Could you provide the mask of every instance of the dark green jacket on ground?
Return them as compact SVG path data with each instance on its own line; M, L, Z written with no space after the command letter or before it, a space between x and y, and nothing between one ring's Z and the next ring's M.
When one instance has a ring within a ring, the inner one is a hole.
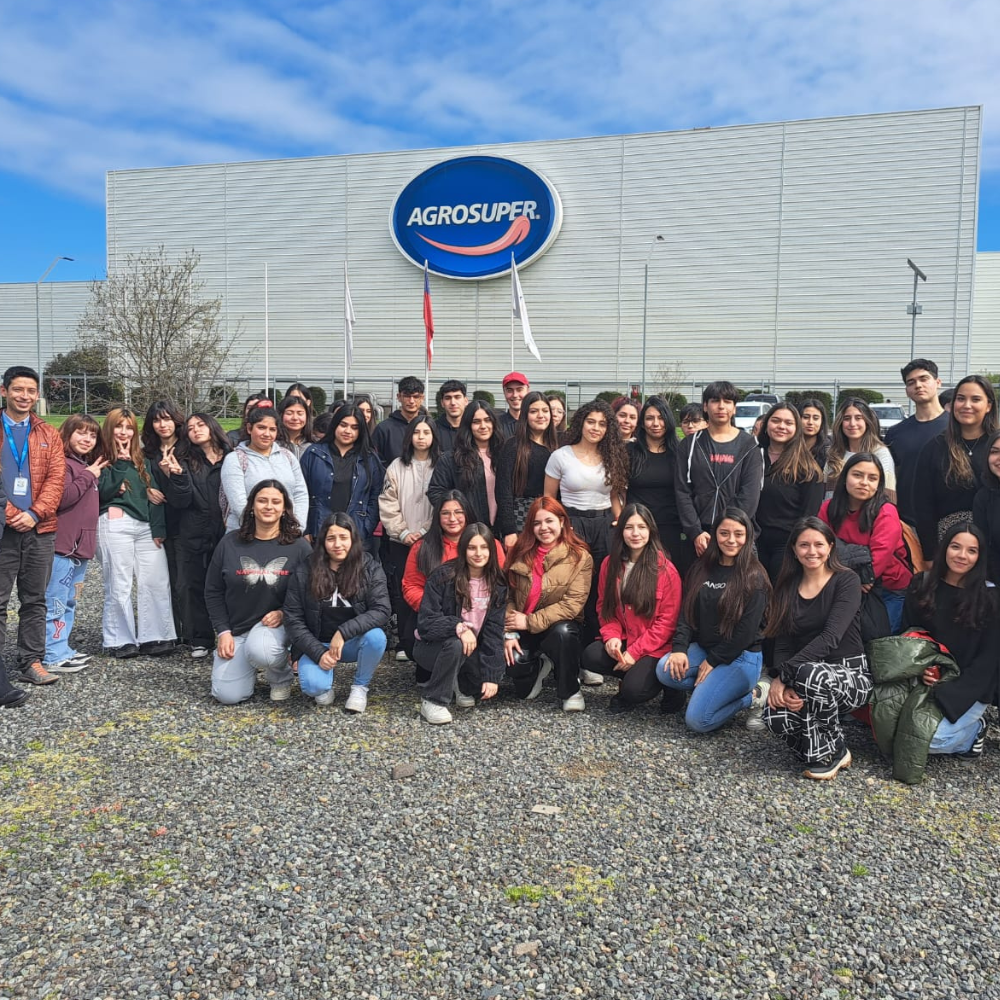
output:
M953 658L931 639L908 634L875 639L867 645L868 660L875 686L870 704L872 726L879 749L893 760L893 777L907 784L919 784L923 778L931 741L943 715L929 688L920 679L925 669L937 665L942 673L940 683L946 683L958 677L959 669Z

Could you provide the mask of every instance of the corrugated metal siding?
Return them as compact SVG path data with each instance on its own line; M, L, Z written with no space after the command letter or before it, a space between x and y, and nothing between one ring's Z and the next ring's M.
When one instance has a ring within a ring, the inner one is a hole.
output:
M839 380L896 390L898 366L909 355L911 274L904 261L911 256L931 277L921 289L916 352L937 358L946 380L962 373L968 348L980 135L979 107L702 130L310 159L115 172L108 176L109 271L115 271L126 253L161 244L178 253L194 246L211 293L224 296L229 326L243 322L242 349L253 353L252 372L263 374L263 263L268 263L271 369L326 381L342 373L342 270L347 253L356 314L355 374L422 372L421 273L398 253L388 231L388 213L397 191L421 169L454 155L482 152L509 156L547 174L564 200L564 228L546 255L520 274L544 366L537 365L518 343L514 364L540 383L580 379L615 387L640 378L644 263L657 232L666 238L649 256L647 381L662 364L678 359L693 382L726 375L746 384L767 380L787 389ZM495 384L510 365L509 279L471 284L431 278L437 334L433 380L456 376Z
M972 344L971 371L981 371L1000 372L1000 251L976 254L975 295L972 329Z
M38 288L38 329L40 333L43 368L55 354L63 353L76 347L78 343L77 326L90 298L92 282L43 282ZM25 364L33 368L37 365L35 297L36 286L33 282L0 284L0 346L4 360L0 371L13 364Z

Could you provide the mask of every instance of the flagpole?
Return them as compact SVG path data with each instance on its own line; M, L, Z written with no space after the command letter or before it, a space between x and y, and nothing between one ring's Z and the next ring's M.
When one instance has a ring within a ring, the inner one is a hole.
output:
M348 266L345 256L344 267L344 285L345 307L344 350L344 369L343 398L346 403L348 396L348 386L349 364L348 356L349 352L349 345L348 343L350 335L348 309L347 304L349 300L348 279Z
M265 375L265 393L267 394L270 388L269 361L269 327L268 304L268 265L265 261L264 268L264 353Z
M512 307L511 313L510 336L510 370L514 371L514 312ZM514 294L515 266L514 254L512 251L511 256L511 269L512 291L512 300L517 300Z

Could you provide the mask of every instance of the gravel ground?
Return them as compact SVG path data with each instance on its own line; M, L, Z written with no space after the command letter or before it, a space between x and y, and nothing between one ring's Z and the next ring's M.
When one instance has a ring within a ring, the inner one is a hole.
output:
M438 729L421 723L410 665L385 662L376 676L368 713L352 718L341 711L350 671L338 679L338 704L319 710L295 691L290 702L272 706L262 688L247 705L223 709L209 699L209 663L178 655L158 660L106 661L36 692L27 708L0 714L0 998L32 998L495 998L879 998L1000 997L1000 906L997 865L1000 759L995 726L979 766L932 760L922 787L895 784L863 726L850 729L855 765L829 784L803 780L782 745L737 726L700 738L652 706L621 717L606 712L613 685L588 693L586 713L563 715L549 687L535 704L516 704L510 692ZM80 614L80 649L100 651L99 584L92 575ZM412 764L413 776L393 779L394 766Z

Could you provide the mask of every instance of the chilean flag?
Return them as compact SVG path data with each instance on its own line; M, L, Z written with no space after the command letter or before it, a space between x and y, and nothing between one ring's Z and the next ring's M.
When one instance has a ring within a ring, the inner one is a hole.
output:
M426 350L426 362L428 370L430 370L433 358L433 345L434 327L429 282L428 262L425 258L424 277L423 314L425 330Z

